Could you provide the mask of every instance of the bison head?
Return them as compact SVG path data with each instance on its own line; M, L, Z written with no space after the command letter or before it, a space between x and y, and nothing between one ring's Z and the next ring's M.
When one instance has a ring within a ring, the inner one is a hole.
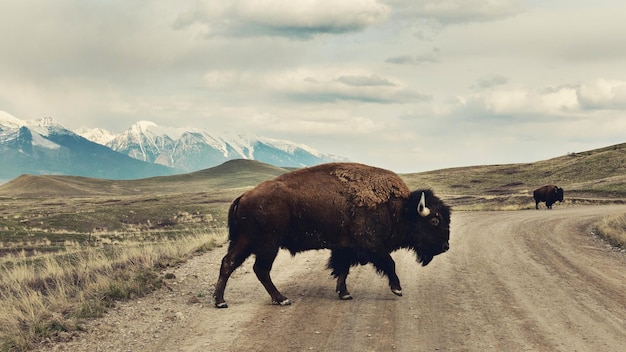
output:
M435 196L431 190L419 190L411 193L405 212L406 215L409 220L409 247L413 249L418 257L418 261L424 266L428 265L436 255L446 252L449 248L450 220L451 209L442 202L439 198Z
M560 203L561 202L563 201L563 197L564 193L563 188L556 186L554 191L555 193L555 202L557 199Z

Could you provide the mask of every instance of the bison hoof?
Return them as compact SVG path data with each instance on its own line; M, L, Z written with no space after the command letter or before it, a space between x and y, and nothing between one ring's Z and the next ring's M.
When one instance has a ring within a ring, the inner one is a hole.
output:
M394 289L390 290L392 291L392 293L398 296L402 296L402 290Z
M292 303L289 299L285 299L281 301L273 301L272 304L274 305L287 306L292 304Z
M228 308L228 306L226 302L222 302L220 303L215 303L215 307L218 308L222 309L224 308Z

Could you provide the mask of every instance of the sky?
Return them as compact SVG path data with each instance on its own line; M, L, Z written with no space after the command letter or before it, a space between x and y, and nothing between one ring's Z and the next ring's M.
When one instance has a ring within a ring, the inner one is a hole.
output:
M464 166L532 162L626 142L626 2L606 0L585 1L447 0L214 0L178 1L153 0L20 0L0 3L0 110L24 120L52 117L69 129L101 127L119 133L143 119L168 127L195 127L217 132L238 131L305 144L320 151L404 173Z

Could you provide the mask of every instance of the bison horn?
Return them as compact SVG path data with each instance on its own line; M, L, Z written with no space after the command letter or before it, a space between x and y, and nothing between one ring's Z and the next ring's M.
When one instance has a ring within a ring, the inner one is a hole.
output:
M423 191L417 208L418 214L423 217L429 216L430 212L429 208L426 207L425 200L425 195Z

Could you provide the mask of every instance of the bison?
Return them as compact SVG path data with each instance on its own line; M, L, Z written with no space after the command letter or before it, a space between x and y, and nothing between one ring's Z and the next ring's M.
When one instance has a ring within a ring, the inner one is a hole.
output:
M414 251L418 262L425 266L437 255L449 250L449 242L451 209L429 189L410 191L400 177L391 171L356 163L329 163L290 172L262 183L235 199L229 209L228 217L229 235L228 251L223 258L214 294L216 308L227 308L224 293L229 277L250 255L255 254L254 272L276 305L288 305L292 302L279 292L270 278L270 271L280 247L289 250L292 255L309 250L330 249L330 257L327 266L337 280L336 291L341 300L353 299L345 284L350 267L371 263L379 273L388 278L391 291L398 296L403 295L399 279L395 272L395 263L389 253L402 248Z
M552 209L552 205L557 201L562 202L563 200L563 188L559 188L558 186L554 185L546 185L534 190L533 195L536 205L536 209L539 209L537 205L541 202L545 202L547 209Z

